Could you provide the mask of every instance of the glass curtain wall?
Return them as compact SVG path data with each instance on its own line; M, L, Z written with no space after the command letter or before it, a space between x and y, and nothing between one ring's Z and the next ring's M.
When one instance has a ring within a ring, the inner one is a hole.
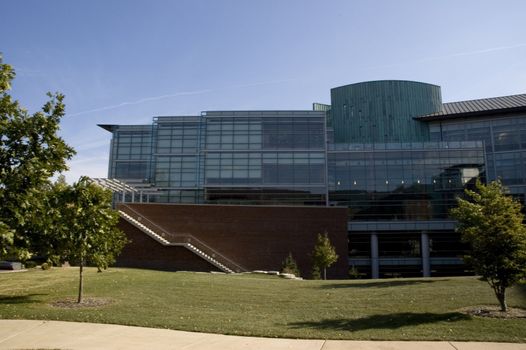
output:
M474 119L458 119L449 121L435 122L430 122L431 139L438 141L453 141L480 140L484 142L487 159L487 177L489 181L501 179L504 185L508 186L511 192L523 201L526 193L526 115L519 115L511 117L490 117Z
M329 199L331 205L344 206L349 207L349 216L351 220L377 221L388 220L423 220L446 219L450 208L456 205L456 196L461 193L466 186L473 183L477 177L483 173L484 161L484 153L480 140L471 142L386 144L336 144L329 150Z
M201 161L200 156L201 122L199 117L156 117L154 121L154 135L153 174L154 184L159 190L159 195L153 196L151 201L158 202L187 203L202 203L202 193L200 177Z
M325 116L324 112L299 111L278 111L274 112L206 112L206 134L204 146L205 160L204 183L207 203L240 204L278 204L325 205L326 183L325 144Z
M152 127L147 125L133 126L122 125L120 126L114 126L113 133L113 137L111 143L110 164L108 177L126 181L137 182L149 181L150 166L150 162L152 151Z

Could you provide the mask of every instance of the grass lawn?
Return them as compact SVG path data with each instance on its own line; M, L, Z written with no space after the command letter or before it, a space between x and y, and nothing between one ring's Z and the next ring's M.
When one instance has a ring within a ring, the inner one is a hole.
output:
M262 275L226 275L176 272L163 272L133 269L112 269L98 274L95 269L86 269L85 296L109 298L113 300L111 304L97 308L65 309L50 306L51 302L75 297L78 283L78 268L55 268L49 271L35 270L19 273L0 274L0 319L41 319L109 323L230 334L272 337L343 339L408 340L462 340L526 342L526 319L493 319L467 316L457 311L462 307L498 303L488 285L472 277L462 278L373 280L351 281L297 281ZM526 308L526 284L508 292L509 306Z

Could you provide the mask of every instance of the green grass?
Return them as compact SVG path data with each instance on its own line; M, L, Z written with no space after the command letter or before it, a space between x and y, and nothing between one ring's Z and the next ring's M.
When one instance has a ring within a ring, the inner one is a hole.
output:
M78 270L73 268L55 268L49 271L35 270L26 273L0 274L0 318L21 319L40 319L108 323L230 334L271 337L342 339L407 340L460 340L526 342L526 319L492 319L467 316L457 311L463 307L484 304L497 304L489 286L473 277L461 278L375 280L349 281L296 281L261 275L226 275L164 272L130 269L111 269L102 273L96 273L95 269L87 269L85 281L85 296L111 298L113 303L100 308L62 309L51 307L50 302L75 297L78 280ZM526 308L526 286L522 285L509 291L509 306Z

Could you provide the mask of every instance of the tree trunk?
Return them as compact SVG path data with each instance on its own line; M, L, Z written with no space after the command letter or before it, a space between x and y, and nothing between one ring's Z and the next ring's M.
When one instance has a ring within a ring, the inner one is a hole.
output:
M323 279L326 280L326 269L324 266L323 273Z
M83 291L83 259L81 259L80 262L79 279L79 283L78 298L77 303L82 303Z
M507 312L508 310L506 300L505 292L505 288L499 288L495 290L495 292L496 296L500 304L500 307L502 312Z

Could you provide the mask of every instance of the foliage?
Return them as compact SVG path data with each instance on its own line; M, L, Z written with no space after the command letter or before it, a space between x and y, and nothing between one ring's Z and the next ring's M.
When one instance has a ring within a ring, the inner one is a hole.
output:
M458 222L458 230L462 235L463 240L471 245L471 252L467 259L472 265L477 273L481 275L493 289L503 311L507 311L506 296L506 290L526 276L526 229L523 223L525 217L521 212L521 204L510 196L506 194L506 190L499 181L493 182L486 186L478 181L476 185L476 191L466 190L467 199L458 199L458 207L451 210L451 214Z
M26 261L25 260L24 267L27 269L35 268L37 266L37 262L30 260Z
M338 257L334 248L331 243L327 231L322 235L318 233L317 242L312 253L314 266L318 268L320 272L323 271L323 279L326 279L326 269L332 265L337 261Z
M56 241L54 252L63 259L78 262L80 267L78 303L82 302L83 286L83 267L88 263L93 263L100 269L104 269L113 263L127 241L123 233L116 226L120 217L116 211L112 209L112 193L95 184L87 177L81 177L78 182L70 186L64 183L56 183L49 200L57 203L58 210L54 212Z
M300 276L300 272L296 262L292 255L293 254L289 252L289 253L285 260L283 261L281 271L283 273L288 273L293 274L298 277Z
M31 243L35 235L39 234L32 225L32 207L41 201L43 195L42 187L46 185L53 174L67 169L65 161L74 155L74 150L68 146L57 134L59 127L59 123L65 112L64 96L58 93L54 94L48 93L49 101L44 104L41 111L31 114L8 94L15 72L10 65L4 64L0 55L0 204L0 253L4 256L16 256L23 260L27 259L31 250Z
M354 265L349 268L349 272L348 272L350 280L351 279L358 279L362 278L362 276L356 267Z
M311 274L311 279L316 280L321 280L322 276L321 275L320 269L317 265L313 265L312 271Z

